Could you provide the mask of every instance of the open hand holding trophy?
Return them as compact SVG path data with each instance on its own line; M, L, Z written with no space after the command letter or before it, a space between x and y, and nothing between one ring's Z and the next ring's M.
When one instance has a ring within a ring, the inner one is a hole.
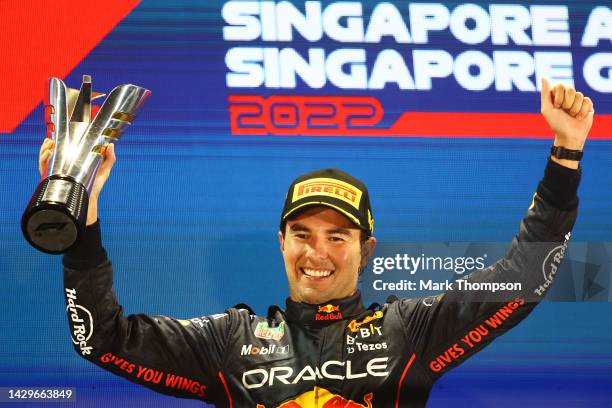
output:
M91 101L105 95L92 92L91 76L84 75L80 90L68 88L59 78L50 78L47 108L48 124L50 132L55 144L46 175L38 185L22 216L21 225L24 236L31 245L40 251L57 254L65 252L75 244L84 231L87 213L89 194L104 150L108 144L116 142L121 136L127 126L131 124L144 102L150 96L150 91L139 86L128 84L118 86L112 90L92 120Z

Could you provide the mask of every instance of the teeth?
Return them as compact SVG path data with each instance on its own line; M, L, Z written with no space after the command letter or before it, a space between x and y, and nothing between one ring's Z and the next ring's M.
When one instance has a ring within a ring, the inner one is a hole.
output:
M330 270L319 270L308 268L302 268L303 271L306 275L316 277L326 277L330 275L331 275L332 271Z

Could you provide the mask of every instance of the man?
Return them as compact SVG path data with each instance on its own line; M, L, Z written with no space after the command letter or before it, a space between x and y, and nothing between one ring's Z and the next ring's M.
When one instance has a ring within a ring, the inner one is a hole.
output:
M124 317L112 290L112 269L102 245L97 217L97 199L115 161L113 144L108 148L91 192L85 238L64 257L67 310L75 349L83 357L108 370L160 392L186 398L195 398L223 407L424 407L434 381L525 318L547 290L562 258L575 219L578 200L576 193L580 177L578 161L594 116L592 101L573 89L558 85L551 90L547 81L542 81L541 110L555 135L554 147L542 180L505 258L465 278L471 282L522 282L519 292L503 292L502 296L484 296L455 288L430 299L390 299L384 306L363 307L357 285L358 278L376 244L368 193L364 184L338 169L319 170L297 178L290 186L281 217L279 240L291 293L284 311L272 305L266 317L255 316L246 306L228 309L225 313L187 321L160 316L133 315ZM49 157L53 142L44 141L39 162L41 170Z

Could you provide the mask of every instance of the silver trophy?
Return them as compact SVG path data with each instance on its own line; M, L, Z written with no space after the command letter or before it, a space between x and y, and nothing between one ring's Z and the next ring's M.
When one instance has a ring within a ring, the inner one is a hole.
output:
M92 92L91 76L84 75L80 90L68 88L63 81L57 78L50 78L49 85L47 111L48 116L47 125L56 145L48 166L46 175L37 187L21 218L21 227L26 239L33 247L44 252L56 254L65 252L73 246L83 234L86 222L89 194L99 166L104 150L108 144L118 140L128 125L132 123L137 113L150 94L149 90L130 84L120 85L112 90L93 119L91 101L105 95Z

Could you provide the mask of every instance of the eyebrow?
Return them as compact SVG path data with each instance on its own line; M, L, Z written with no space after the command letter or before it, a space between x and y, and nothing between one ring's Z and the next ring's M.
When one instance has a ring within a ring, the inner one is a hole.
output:
M350 237L351 235L350 231L348 229L340 227L336 227L328 230L326 232L330 234L341 234L346 235Z
M340 227L337 227L326 230L326 233L331 234L341 234L349 236L351 236L351 234L349 230L345 228ZM308 232L312 231L308 228L298 223L297 223L295 224L294 224L289 227L291 231L298 231Z
M291 231L310 231L309 229L302 225L298 223L297 223L290 226L289 227Z

